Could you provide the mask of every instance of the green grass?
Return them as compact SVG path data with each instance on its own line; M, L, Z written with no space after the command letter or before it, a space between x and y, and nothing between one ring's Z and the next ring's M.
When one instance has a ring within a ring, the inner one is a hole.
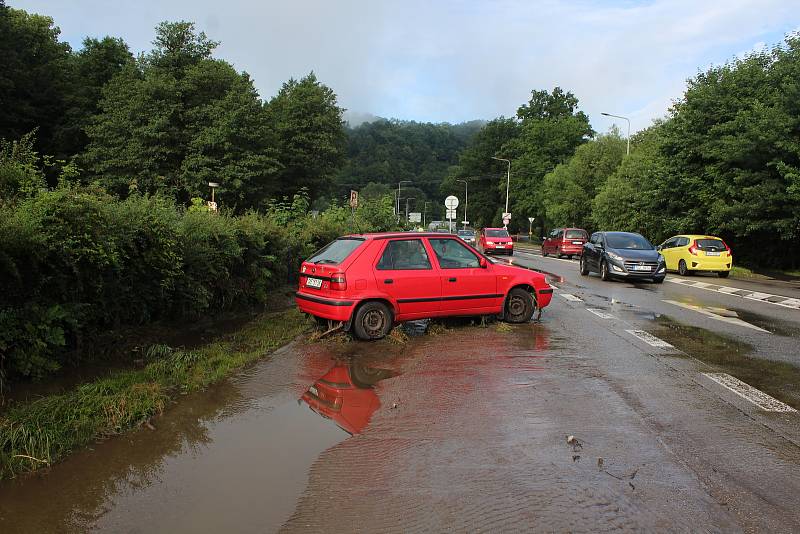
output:
M754 271L746 267L734 265L731 270L731 277L742 279L761 280L770 279L771 277L766 274L762 274ZM787 270L783 271L775 271L775 274L787 277L796 277L800 278L800 271L796 270Z
M262 357L288 342L308 328L308 323L296 309L262 315L237 332L219 341L192 351L169 350L161 346L150 353L160 355L142 369L119 371L106 378L81 385L64 394L48 396L10 409L0 417L0 478L9 478L21 473L52 465L72 451L97 439L125 431L162 412L170 398L180 393L199 390L222 379L234 371Z

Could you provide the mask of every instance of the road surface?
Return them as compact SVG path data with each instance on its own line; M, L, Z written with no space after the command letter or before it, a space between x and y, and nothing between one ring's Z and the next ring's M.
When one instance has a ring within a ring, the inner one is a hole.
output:
M672 274L664 284L603 282L595 275L580 277L576 262L519 252L509 262L551 273L557 293L539 322L514 327L461 323L410 338L407 343L312 343L301 340L208 391L181 399L155 422L156 430L142 429L80 451L45 474L0 484L0 530L4 532L231 532L600 531L800 531L800 396L800 312L773 286L704 277L685 278L711 287L688 285Z

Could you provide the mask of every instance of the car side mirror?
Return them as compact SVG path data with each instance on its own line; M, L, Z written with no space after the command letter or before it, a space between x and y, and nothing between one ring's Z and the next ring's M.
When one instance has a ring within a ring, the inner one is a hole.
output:
M488 267L488 263L486 259L484 258L480 258L479 260L479 264L480 268L485 269Z
M656 247L657 252L658 251L661 251L663 247L660 245Z

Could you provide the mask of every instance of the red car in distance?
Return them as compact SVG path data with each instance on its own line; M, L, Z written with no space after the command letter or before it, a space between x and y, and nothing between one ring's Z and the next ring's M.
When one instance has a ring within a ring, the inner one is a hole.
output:
M513 241L506 229L502 228L484 228L480 233L480 237L478 245L481 251L485 254L502 254L513 255Z
M307 259L301 266L296 302L300 310L318 318L339 322L345 330L351 329L357 338L367 340L380 339L386 335L395 324L408 320L452 316L498 315L512 324L530 321L537 309L541 310L550 303L553 291L541 273L517 267L492 263L456 236L436 233L377 233L345 236L337 239Z
M588 235L585 230L577 228L558 228L552 230L542 244L542 255L546 257L550 254L555 254L559 258L566 256L570 259L574 256L580 256L583 250L583 246L588 240Z

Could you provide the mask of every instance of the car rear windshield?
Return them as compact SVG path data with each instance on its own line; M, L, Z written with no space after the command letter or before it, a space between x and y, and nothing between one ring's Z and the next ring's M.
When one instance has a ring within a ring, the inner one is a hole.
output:
M607 247L614 249L648 250L652 250L654 248L650 242L639 234L633 234L621 233L619 234L607 234L606 237Z
M474 232L473 231L465 230L459 230L458 232L458 236L474 236Z
M343 261L365 241L359 238L338 238L318 251L306 261L310 263L321 264L338 264Z
M493 230L486 230L485 232L485 236L488 237L498 238L499 237L509 237L507 230L501 229L497 229Z
M725 245L723 241L719 239L697 239L697 246L702 249L707 249L713 251L721 251L726 249Z
M568 239L586 239L587 237L587 233L582 230L567 230L565 234L565 238Z

